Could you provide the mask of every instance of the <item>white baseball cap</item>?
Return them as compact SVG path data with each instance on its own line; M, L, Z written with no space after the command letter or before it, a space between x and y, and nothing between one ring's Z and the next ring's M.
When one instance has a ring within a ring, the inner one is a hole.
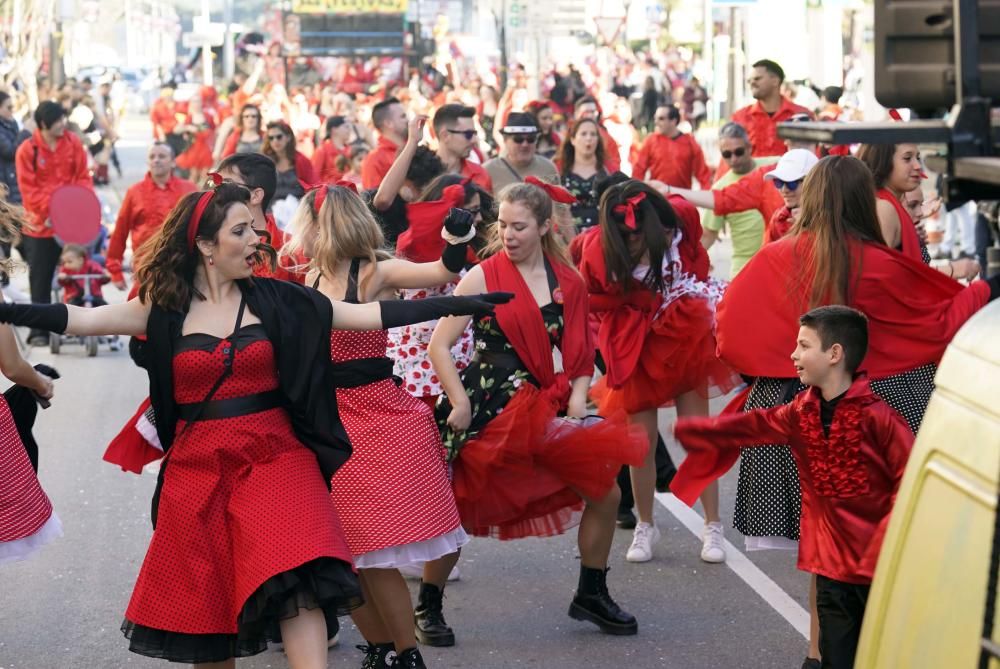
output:
M791 182L803 179L818 162L818 159L814 153L805 149L792 149L782 155L775 168L763 177L768 180L779 179L786 182Z

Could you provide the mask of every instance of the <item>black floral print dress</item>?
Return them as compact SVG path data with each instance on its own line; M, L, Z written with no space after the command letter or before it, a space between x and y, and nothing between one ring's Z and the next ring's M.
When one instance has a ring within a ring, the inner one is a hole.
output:
M476 353L470 365L462 371L461 378L470 401L472 418L469 428L463 432L455 432L446 423L452 408L445 394L438 401L435 413L449 462L455 459L466 442L474 438L494 418L498 416L524 382L539 385L521 362L493 316L487 316L473 322L473 328ZM551 302L540 309L552 346L559 346L563 328L563 305Z

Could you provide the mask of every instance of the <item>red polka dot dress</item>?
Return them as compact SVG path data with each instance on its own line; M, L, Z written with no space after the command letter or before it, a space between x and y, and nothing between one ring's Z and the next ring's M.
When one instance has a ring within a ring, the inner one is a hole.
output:
M392 361L385 356L388 342L386 330L355 332L333 330L331 334L331 354L336 371L338 412L353 446L352 456L332 478L332 498L341 518L354 561L357 568L393 568L427 561L455 551L469 540L461 526L448 475L446 459L431 408L396 385L392 377ZM347 301L356 302L359 261L352 262Z
M50 501L41 487L17 431L15 423L6 400L0 394L0 565L25 559L43 546L62 535L61 525Z
M254 324L238 329L226 340L202 333L181 336L173 362L175 396L180 417L174 442L165 459L156 527L128 608L123 628L133 652L178 662L212 662L259 653L279 637L278 620L296 615L300 608L322 608L329 621L362 603L360 590L340 524L314 454L297 439L280 395L274 352L262 325ZM219 378L231 353L232 371L202 411L196 409Z

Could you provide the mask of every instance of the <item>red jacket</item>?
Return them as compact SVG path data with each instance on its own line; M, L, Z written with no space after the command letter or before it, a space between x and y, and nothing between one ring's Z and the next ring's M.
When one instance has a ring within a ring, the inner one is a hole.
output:
M147 172L143 180L135 184L128 189L122 202L107 252L107 267L114 281L122 281L121 266L124 255L127 238L131 238L133 253L133 267L137 266L140 257L139 250L145 242L158 232L169 213L183 196L198 189L192 182L172 175L164 187L158 186Z
M752 156L766 156L783 155L787 149L784 141L777 136L777 124L789 120L793 115L803 113L808 114L812 119L813 115L807 108L795 104L783 96L781 106L773 115L769 115L763 108L759 100L733 113L731 120L743 126L748 132L752 145Z
M87 259L79 270L73 270L63 267L59 267L59 274L65 274L67 278L58 278L58 284L64 288L63 300L66 304L78 297L82 297L85 291L82 279L75 279L74 276L83 275L101 275L101 278L93 279L87 279L90 285L90 292L93 297L103 298L101 286L110 280L104 275L105 269L98 263L91 259Z
M337 158L346 154L347 147L343 150L338 149L332 141L327 140L315 152L312 159L312 164L316 177L323 183L333 183L341 179L344 173L336 167Z
M31 218L30 225L24 227L23 234L34 238L50 238L54 236L53 227L45 225L49 218L49 204L53 193L61 186L75 184L94 188L89 169L87 153L78 137L68 130L58 140L54 151L49 148L37 129L30 139L20 145L15 155L16 174L24 205Z
M361 171L362 185L365 190L377 189L394 162L400 148L396 143L384 136L380 136L375 149L368 154L362 162Z
M865 375L859 375L835 408L828 436L824 433L820 416L820 391L815 387L801 393L788 405L710 418L679 418L674 434L689 451L671 484L671 491L691 506L707 485L724 474L739 458L740 448L788 443L798 466L801 487L801 514L798 568L846 583L867 584L871 582L888 521L914 439L904 419L872 391Z
M482 188L488 193L493 194L493 185L490 176L482 166L464 159L461 161L462 167L461 172L461 176L471 179L471 181Z
M779 192L769 181L764 179L764 175L776 168L776 163L759 167L732 184L721 189L712 191L714 200L713 212L717 215L722 216L756 208L761 214L764 221L770 221L777 210L784 206L784 201Z
M692 179L696 177L702 189L709 189L712 184L712 175L706 163L702 149L691 135L680 133L675 139L659 133L653 133L647 137L639 151L633 169L633 178L645 181L647 169L651 178L671 186L687 189L692 188Z

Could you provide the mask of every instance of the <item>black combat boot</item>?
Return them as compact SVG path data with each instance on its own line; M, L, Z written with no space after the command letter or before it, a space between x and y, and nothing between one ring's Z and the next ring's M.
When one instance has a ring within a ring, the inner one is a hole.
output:
M395 666L395 660L396 656L394 643L372 644L362 645L355 646L360 650L366 653L360 669L388 669Z
M593 569L581 565L578 589L569 609L569 616L577 620L588 621L597 625L603 633L615 635L637 635L637 622L635 617L622 610L610 596L606 583L607 569Z
M410 648L397 655L392 667L400 669L427 669L420 652L417 648Z
M447 624L443 615L443 589L431 584L421 582L418 600L418 604L415 610L415 636L419 642L425 645L436 647L446 647L455 645L454 632Z

